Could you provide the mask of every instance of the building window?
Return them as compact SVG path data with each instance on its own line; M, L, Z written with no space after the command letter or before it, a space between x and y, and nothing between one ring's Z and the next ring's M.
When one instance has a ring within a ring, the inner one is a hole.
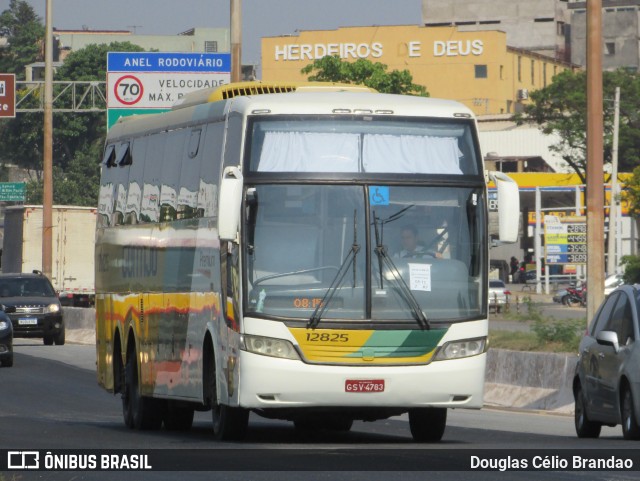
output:
M519 56L517 58L517 77L519 82L522 82L522 58L523 57Z
M502 65L500 65L500 79L503 80L504 78L504 66Z
M487 65L475 65L475 78L487 78Z
M566 35L565 34L565 23L561 21L558 21L557 24L557 35L562 36Z
M605 42L604 47L604 55L607 56L611 56L615 55L615 42Z
M542 74L543 80L543 87L546 87L547 85L547 63L543 63L543 70Z
M205 41L204 46L204 51L207 53L214 53L218 52L218 42L216 41Z
M531 60L531 84L534 85L535 85L535 60Z

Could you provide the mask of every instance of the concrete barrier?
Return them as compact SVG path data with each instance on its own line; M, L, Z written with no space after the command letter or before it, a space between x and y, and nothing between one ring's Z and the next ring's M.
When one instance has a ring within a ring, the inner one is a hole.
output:
M88 329L95 328L95 308L62 307L63 315L66 328L71 330L76 329Z
M578 356L573 354L528 352L497 349L490 349L488 353L485 390L485 404L494 406L525 409L553 411L563 413L573 413L573 406L572 381Z
M65 331L66 341L71 343L86 344L95 344L95 308L85 308L63 307L63 317L65 324Z
M485 404L490 406L536 410L544 410L565 413L573 413L573 396L571 386L578 355L514 351L499 349L488 350L485 391ZM67 341L72 342L90 344L95 343L95 309L63 307Z

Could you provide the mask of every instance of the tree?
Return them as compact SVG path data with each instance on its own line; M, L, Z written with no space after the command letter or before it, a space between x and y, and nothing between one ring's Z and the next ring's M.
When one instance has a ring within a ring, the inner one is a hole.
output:
M85 151L88 145L96 142L103 146L106 134L106 119L104 113L87 112L83 113L54 113L54 161L65 170L73 158L76 151ZM109 44L97 45L93 44L79 50L71 52L66 58L63 65L57 70L55 80L81 81L105 81L107 71L107 52L137 52L145 50L141 47L128 42L113 42Z
M533 120L545 134L557 134L560 140L550 148L559 154L581 178L582 182L586 183L585 175L586 165L586 121L587 117L586 72L566 70L554 77L553 82L546 87L531 93L531 104L526 105L523 112L514 117L519 123ZM611 72L607 71L603 72L604 110L604 162L611 162L614 107L613 100L616 86L621 88L619 147L619 170L629 172L640 164L640 121L640 114L637 107L640 103L640 75L623 69Z
M77 151L64 172L59 166L54 166L53 173L54 197L54 204L67 205L96 206L99 192L100 174L100 163L102 152L102 144L96 143L83 146L81 150ZM43 185L40 179L27 182L27 203L41 204L43 199Z
M640 165L633 170L632 175L626 182L622 194L622 198L628 202L629 214L637 219L640 217Z
M7 46L0 48L0 72L7 73L14 73L18 79L25 79L25 66L42 59L42 43L45 34L45 30L40 18L36 14L32 7L24 0L10 0L9 8L0 13L0 36L7 38Z
M621 258L620 264L624 269L623 276L623 280L625 284L635 284L640 282L640 256L630 255L626 255Z
M378 62L374 63L365 59L359 59L353 62L344 61L338 56L325 56L304 67L300 72L309 76L307 80L314 81L341 82L364 85L384 93L407 94L423 96L427 97L429 94L424 86L414 84L412 76L408 70L387 72L387 65Z
M106 120L104 112L84 112L82 113L53 113L53 124L54 203L82 205L97 205L99 178L96 174L106 134ZM38 203L42 200L43 120L43 112L22 112L14 119L7 119L0 121L0 141L4 147L2 153L2 160L19 166L28 171L29 183L27 191L27 202ZM55 75L55 80L84 81L104 81L106 77L107 64L107 51L143 51L142 48L129 42L115 42L108 45L90 45L82 49L70 53ZM84 166L79 163L88 161L90 165ZM54 97L60 92L54 90Z

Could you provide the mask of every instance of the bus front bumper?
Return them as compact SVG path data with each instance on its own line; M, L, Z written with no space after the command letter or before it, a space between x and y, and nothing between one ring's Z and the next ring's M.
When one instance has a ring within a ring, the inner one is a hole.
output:
M242 407L256 409L281 408L346 407L395 407L408 408L431 407L462 408L481 408L483 403L484 381L486 354L453 360L432 362L426 365L398 366L341 366L308 364L298 361L269 357L241 351L240 360L240 378L239 401ZM363 385L368 386L367 381L377 381L372 385L375 390L352 390L357 381L364 381Z

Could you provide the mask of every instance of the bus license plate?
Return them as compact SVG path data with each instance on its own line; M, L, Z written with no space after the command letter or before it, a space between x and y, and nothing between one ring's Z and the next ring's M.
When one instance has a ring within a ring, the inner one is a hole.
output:
M385 386L385 382L382 378L377 380L345 380L345 392L364 393L384 392Z
M18 320L18 324L21 325L37 325L37 319L22 318Z

